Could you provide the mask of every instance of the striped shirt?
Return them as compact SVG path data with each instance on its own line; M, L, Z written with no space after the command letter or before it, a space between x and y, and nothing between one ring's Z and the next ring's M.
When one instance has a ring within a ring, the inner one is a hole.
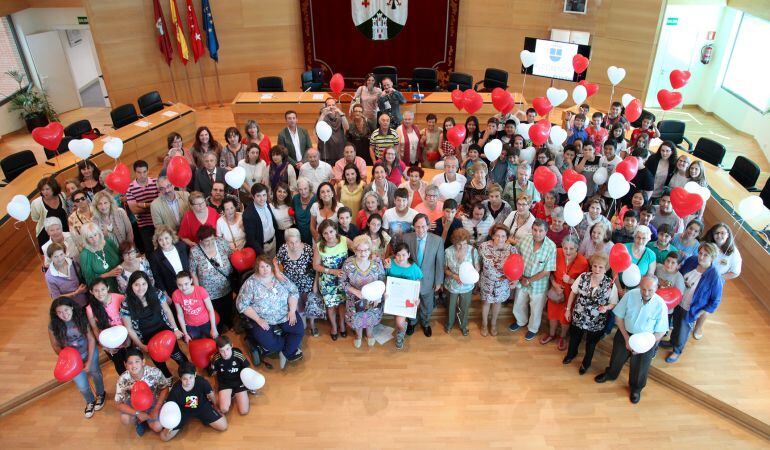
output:
M556 246L547 236L538 250L534 251L534 239L532 235L528 235L521 238L517 246L519 253L522 257L524 264L523 276L527 277L531 277L542 271L554 272L556 268ZM529 290L531 295L545 294L548 289L549 283L549 276L545 276L536 281L530 282L529 286L525 287L519 285L521 289Z
M138 203L145 203L149 204L159 196L156 180L148 177L148 181L146 185L142 186L136 180L132 181L126 194L126 202L134 201ZM138 227L148 227L153 226L153 223L149 207L146 212L135 214L137 221Z
M374 146L375 159L379 160L383 158L384 151L388 148L392 147L397 148L399 142L399 138L395 130L389 129L387 134L381 134L379 127L370 135L370 144Z

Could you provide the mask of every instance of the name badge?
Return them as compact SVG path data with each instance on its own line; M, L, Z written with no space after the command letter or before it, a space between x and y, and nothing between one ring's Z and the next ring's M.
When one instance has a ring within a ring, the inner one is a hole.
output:
M384 106L384 110L388 110L391 109L391 105L389 101L387 100L386 100L383 105Z

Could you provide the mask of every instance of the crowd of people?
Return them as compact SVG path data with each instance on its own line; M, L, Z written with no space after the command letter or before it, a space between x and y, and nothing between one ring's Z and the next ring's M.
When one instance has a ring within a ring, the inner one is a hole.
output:
M610 365L594 377L597 384L616 378L626 361L631 359L630 400L638 403L650 364L659 347L671 348L665 362L676 363L690 337L702 339L705 321L719 306L724 281L740 275L741 259L731 227L721 222L705 228L701 211L679 218L672 209L669 190L692 181L707 187L703 166L665 140L653 152L649 146L659 135L650 116L633 131L616 102L607 114L593 112L588 127L588 105L567 119L568 138L561 146L549 142L538 148L516 129L536 119L534 109L490 117L483 128L475 115L465 121L466 139L455 147L446 136L456 120L427 115L425 129L417 127L413 113L398 109L406 101L387 78L378 89L372 76L356 92L348 117L333 98L326 101L317 119L331 125L331 137L315 146L293 110L285 112L286 124L274 146L253 119L242 131L228 127L220 144L207 126L199 127L190 146L173 132L159 178L150 177L148 161L133 162L133 179L125 195L111 190L104 181L107 174L86 159L78 164L78 177L61 185L53 178L42 179L32 209L51 299L49 335L53 349L77 348L87 368L74 379L86 402L85 414L88 418L105 405L105 390L98 362L98 333L112 326L125 325L129 336L120 348L104 350L119 376L116 397L122 423L135 426L140 435L149 428L169 440L178 430L163 430L156 418L164 401L177 401L185 419L197 418L219 431L227 428L226 414L234 398L239 413L248 413L248 393L237 374L251 362L271 367L265 356L278 354L281 367L301 360L304 336L320 337L318 322L326 319L333 342L351 335L355 348L375 345L374 329L383 319L383 300L368 300L361 290L370 283L392 277L421 281L416 318L396 317L395 347L402 350L418 325L426 337L432 337L431 317L438 304L447 308L444 332L469 336L471 303L481 297L480 336L498 336L501 305L511 300L514 319L508 332L523 331L525 340L554 345L569 365L586 341L579 374L588 372L596 344L616 328ZM568 169L585 175L587 187L581 223L573 227L565 225L566 192L561 177ZM627 195L613 201L605 183L595 183L593 175L601 167L610 174L625 158L635 158L639 167ZM205 337L216 339L218 349L207 372L215 376L217 390L190 365L184 344ZM180 366L176 384L164 360L144 365L150 339L164 331L172 331L178 340L170 356ZM610 268L609 255L614 244L623 244L642 277L634 286ZM175 189L165 171L173 156L185 156L194 172L189 186ZM144 379L157 399L149 410L134 410L130 401L132 385ZM231 263L231 255L249 247L258 255L253 270L242 275ZM543 165L560 180L553 189L540 193L532 179L533 171ZM631 335L654 332L657 344L639 355L628 346ZM673 286L680 291L682 301L670 310L656 291ZM520 279L507 278L504 263L517 253L524 264ZM243 186L228 186L224 175L238 166L246 171ZM499 157L488 160L484 146L496 138L504 145ZM460 271L469 264L481 275L477 283L469 283ZM227 334L242 333L249 350L234 348ZM448 196L446 183L460 186Z

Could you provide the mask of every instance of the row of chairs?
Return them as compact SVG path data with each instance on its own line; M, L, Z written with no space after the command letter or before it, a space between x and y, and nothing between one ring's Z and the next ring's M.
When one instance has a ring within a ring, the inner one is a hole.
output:
M147 116L163 109L164 103L158 91L153 91L140 96L137 100L140 113L137 113L136 108L130 103L119 106L113 109L110 114L113 124L113 128L118 129L136 121L141 117Z

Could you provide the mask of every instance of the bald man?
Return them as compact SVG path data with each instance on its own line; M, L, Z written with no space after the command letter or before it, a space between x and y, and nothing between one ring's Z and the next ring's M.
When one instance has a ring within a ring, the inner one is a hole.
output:
M333 169L329 164L321 160L319 151L315 148L311 148L306 151L305 157L307 161L302 165L299 173L299 177L304 177L311 183L311 191L315 193L319 185L324 182L329 182L333 177Z

